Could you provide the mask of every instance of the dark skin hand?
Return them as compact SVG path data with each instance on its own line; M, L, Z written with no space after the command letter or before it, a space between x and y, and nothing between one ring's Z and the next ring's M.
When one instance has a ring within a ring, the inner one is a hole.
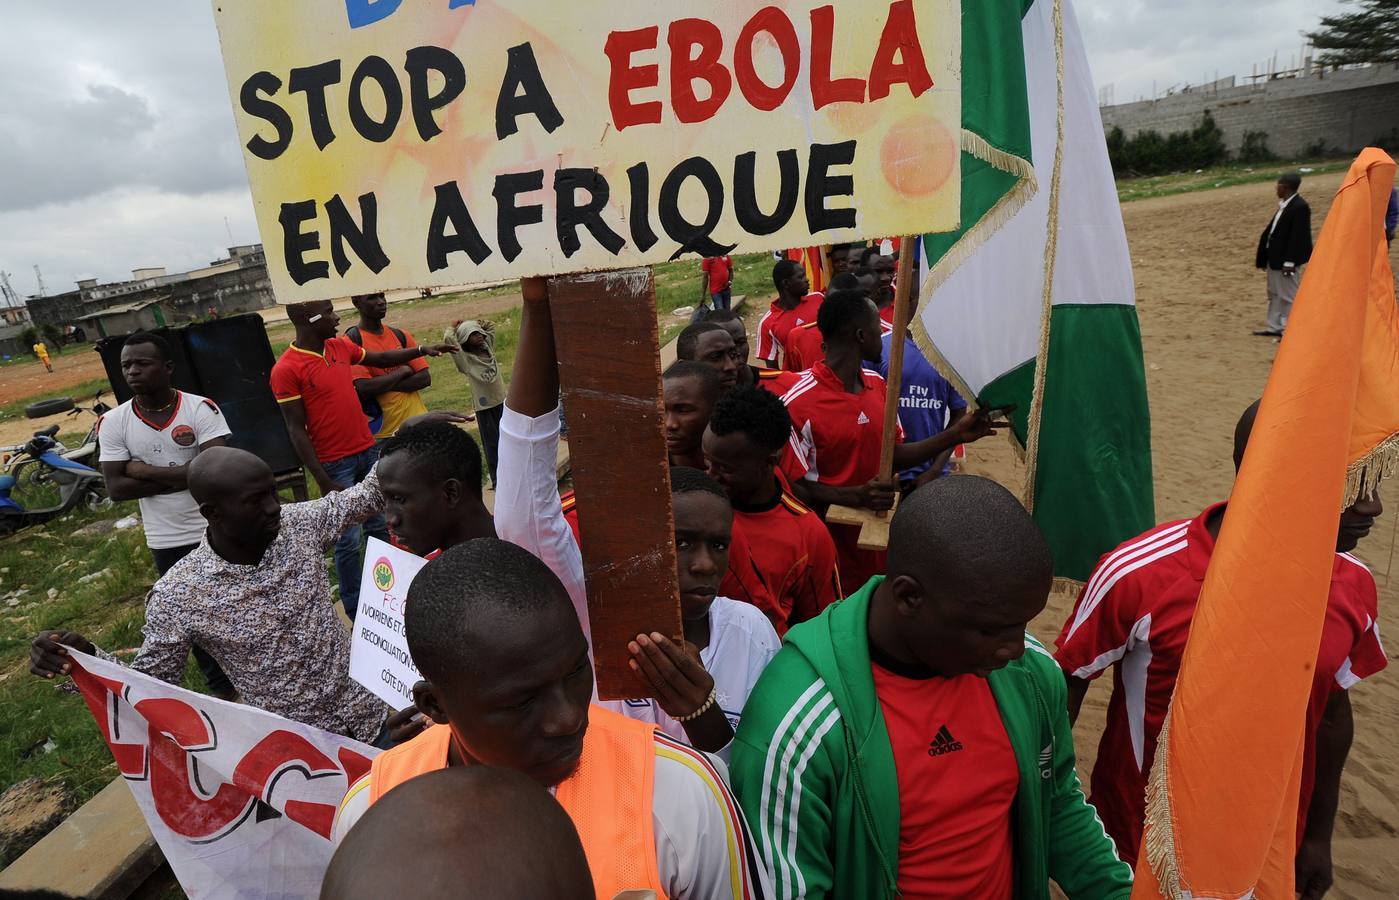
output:
M187 466L157 467L135 460L102 462L100 466L109 496L117 502L183 491L187 489ZM219 436L200 445L200 451L227 445L227 439Z
M362 398L375 397L391 391L406 392L421 391L431 386L431 375L429 370L415 371L409 366L405 365L391 370L382 375L369 378L357 379L354 384L357 392Z
M48 679L71 673L72 661L68 654L69 647L86 654L94 654L96 649L92 643L80 634L73 632L46 631L37 636L31 644L30 663L31 674Z
M429 721L422 715L415 704L411 704L404 709L391 714L385 723L389 731L389 738L392 746L407 742L425 730Z
M1295 884L1298 896L1304 900L1320 900L1333 884L1334 876L1331 848L1335 817L1338 806L1341 776L1354 734L1353 714L1348 693L1339 689L1331 694L1315 737L1315 783L1308 809L1303 838L1295 859Z
M673 718L691 714L705 703L714 687L714 680L700 662L699 648L687 641L682 650L662 634L655 632L649 635L642 634L627 645L632 658L628 664L650 687L652 696L666 713ZM698 718L682 723L692 745L708 752L720 750L732 740L733 732L730 723L717 702Z
M1066 678L1068 697L1067 701L1069 718L1071 725L1075 724L1081 710L1082 704L1090 685L1089 681L1066 674Z

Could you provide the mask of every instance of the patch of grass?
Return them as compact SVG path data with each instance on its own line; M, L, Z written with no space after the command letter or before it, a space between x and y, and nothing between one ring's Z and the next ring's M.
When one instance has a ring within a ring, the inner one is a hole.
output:
M28 647L34 636L44 630L75 630L110 652L140 646L144 597L156 574L140 528L117 531L109 524L135 511L135 504L120 504L99 513L77 512L64 519L18 532L0 542L0 786L31 777L66 781L85 802L115 776L115 767L85 705L77 695L56 690L54 683L40 680L28 674ZM203 687L196 670L189 686ZM96 523L98 527L80 535L76 532ZM95 573L100 576L84 583L79 579Z
M1281 174L1303 170L1303 177L1347 170L1352 160L1347 159L1304 162L1234 163L1191 172L1136 178L1124 178L1117 181L1118 198L1123 202L1219 188L1243 184L1275 181Z

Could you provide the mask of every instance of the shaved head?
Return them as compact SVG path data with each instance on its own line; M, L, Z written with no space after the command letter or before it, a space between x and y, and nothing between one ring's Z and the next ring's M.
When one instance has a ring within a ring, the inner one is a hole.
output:
M188 465L187 480L189 491L198 504L216 504L239 486L264 476L271 476L271 470L267 463L252 453L231 447L213 447L199 453Z
M1053 579L1053 563L1049 547L1027 511L1009 491L991 480L973 476L953 475L937 479L902 499L892 520L888 553L888 577L871 602L870 639L889 656L946 678L972 674L984 677L1024 655L1028 623L1044 609Z
M1048 593L1053 577L1053 561L1042 533L1018 499L998 483L978 476L954 475L942 477L915 491L901 502L891 524L888 569L891 577L904 574L936 581L974 598L977 585L1033 586Z
M1233 458L1236 471L1241 467L1245 452L1261 403L1261 398L1245 409L1236 425L1234 436Z
M505 897L534 898L541 900L592 900L594 889L583 847L571 819L545 789L517 772L485 766L444 768L412 779L390 791L364 814L335 853L322 885L321 900L377 900L385 897L410 896L417 900L482 900Z

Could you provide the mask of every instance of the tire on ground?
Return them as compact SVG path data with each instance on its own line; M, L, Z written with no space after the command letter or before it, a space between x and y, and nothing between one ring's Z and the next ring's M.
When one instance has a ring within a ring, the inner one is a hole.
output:
M70 411L76 407L71 396L40 401L26 406L25 413L27 418L41 418Z

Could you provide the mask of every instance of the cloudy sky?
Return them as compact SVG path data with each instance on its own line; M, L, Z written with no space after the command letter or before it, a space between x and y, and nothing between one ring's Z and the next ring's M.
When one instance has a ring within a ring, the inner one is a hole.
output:
M120 280L136 267L161 265L178 272L222 257L227 246L258 240L211 10L208 0L143 0L139 3L113 3L108 0L7 3L5 27L0 32L0 271L7 271L21 296L38 291L33 266L40 265L49 292L68 290L79 277ZM1340 0L1170 0L1077 0L1076 5L1097 82L1111 85L1117 102L1219 74L1244 74L1277 51L1281 65L1298 53L1302 32Z

